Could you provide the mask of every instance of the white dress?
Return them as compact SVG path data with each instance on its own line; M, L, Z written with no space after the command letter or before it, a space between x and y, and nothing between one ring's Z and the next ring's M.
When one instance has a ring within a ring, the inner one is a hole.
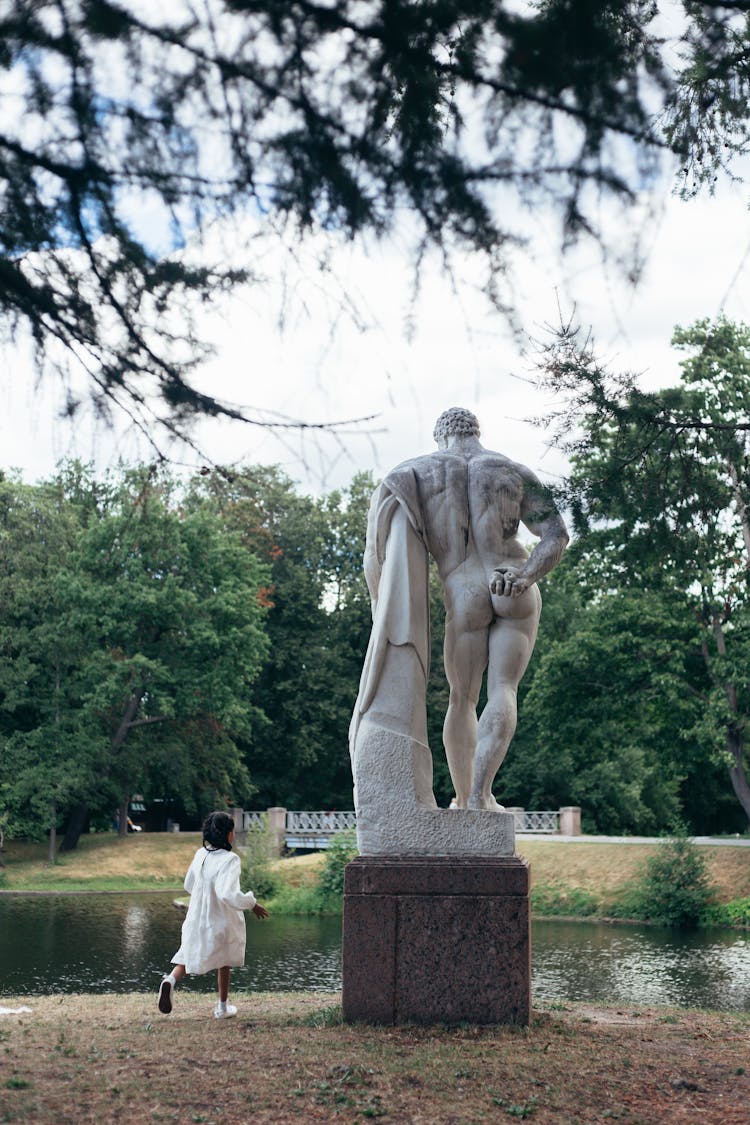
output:
M243 893L240 888L240 857L232 851L199 847L185 877L184 888L191 896L187 915L182 927L182 944L172 959L172 964L183 964L188 974L199 974L224 966L240 966L244 964L246 938L244 910L251 909L257 902L252 892Z

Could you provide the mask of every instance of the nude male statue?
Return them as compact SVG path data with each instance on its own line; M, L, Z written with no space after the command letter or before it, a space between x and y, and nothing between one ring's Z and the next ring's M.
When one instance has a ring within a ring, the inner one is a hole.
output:
M415 497L410 506L425 546L435 560L443 584L446 610L444 660L451 695L442 734L459 809L500 810L490 788L516 728L518 686L530 659L536 637L542 601L536 582L559 562L569 539L563 520L543 486L531 470L481 446L477 418L464 408L452 408L439 416L434 432L439 451L401 463L382 482L397 494ZM530 556L517 535L520 521L540 540ZM476 710L485 668L487 672L487 703L478 722Z

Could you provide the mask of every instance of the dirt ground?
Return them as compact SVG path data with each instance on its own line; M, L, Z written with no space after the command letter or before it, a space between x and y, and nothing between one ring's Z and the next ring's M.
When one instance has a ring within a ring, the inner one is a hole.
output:
M546 1123L585 1125L612 1120L645 1125L747 1125L750 1115L750 1016L658 1009L557 1006L535 1011L530 1028L385 1028L341 1024L338 994L237 994L238 1017L220 1022L213 1019L211 996L178 989L173 1015L160 1016L153 995L3 998L4 1006L30 1006L31 1013L0 1016L0 1120L48 1125L142 1121L236 1125L246 1123L337 1121L349 1125L374 1119L407 1125L470 1125L521 1118Z

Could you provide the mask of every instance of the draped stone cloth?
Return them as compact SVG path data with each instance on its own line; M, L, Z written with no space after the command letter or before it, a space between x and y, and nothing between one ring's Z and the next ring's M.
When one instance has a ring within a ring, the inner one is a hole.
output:
M426 722L420 723L420 703L426 709L426 685L429 672L430 639L429 632L428 554L424 542L424 531L417 502L417 485L415 476L399 481L393 473L374 493L369 511L364 564L364 570L372 604L373 626L364 664L350 731L350 743L352 750L361 719L375 704L381 713L391 713L391 722L404 733L419 737L426 743ZM398 701L382 698L381 683L390 647L410 646L422 675L417 675L411 689L417 693L408 719L397 705Z

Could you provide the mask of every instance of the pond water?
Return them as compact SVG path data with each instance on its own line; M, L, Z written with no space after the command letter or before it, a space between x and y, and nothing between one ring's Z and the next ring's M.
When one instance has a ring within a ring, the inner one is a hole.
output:
M719 930L684 932L654 928L559 922L533 923L533 1001L573 1001L657 1004L750 1011L750 935ZM174 908L171 895L88 895L84 896L0 896L0 995L28 995L50 992L154 991L179 943L183 915ZM232 991L337 990L341 987L341 918L276 917L262 923L249 916L246 966L232 972ZM190 989L214 991L214 973L190 979Z

